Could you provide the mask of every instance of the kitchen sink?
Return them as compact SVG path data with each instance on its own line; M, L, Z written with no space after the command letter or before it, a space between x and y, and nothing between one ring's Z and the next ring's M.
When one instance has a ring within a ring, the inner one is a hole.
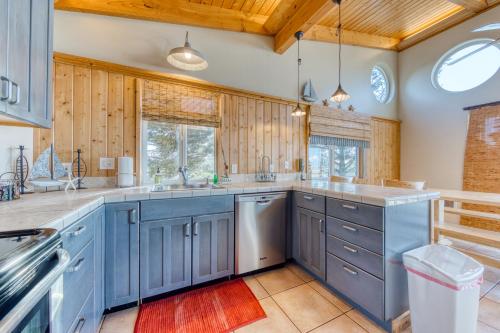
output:
M162 192L166 191L185 190L194 190L213 189L217 189L222 187L216 185L203 183L195 183L193 184L176 184L164 185L156 186L158 185L153 186L151 192Z

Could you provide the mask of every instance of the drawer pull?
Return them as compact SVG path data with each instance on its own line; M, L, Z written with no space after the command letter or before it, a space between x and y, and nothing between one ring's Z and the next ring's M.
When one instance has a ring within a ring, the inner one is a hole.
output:
M78 229L70 233L70 236L73 237L79 236L81 234L85 231L87 227L84 225L85 226L81 226L77 228Z
M189 238L190 237L191 229L191 225L192 224L188 223L184 225L185 227L185 237Z
M348 246L344 245L343 248L348 251L352 253L358 253L358 250L352 248Z
M348 209L353 210L357 210L357 206L353 205L346 204L342 204L342 207Z
M306 200L310 201L314 200L314 197L308 196L306 196L302 197Z
M137 223L138 219L137 215L137 211L136 209L133 209L129 210L129 223L132 224L133 224Z
M345 266L343 266L343 269L347 272L352 275L358 275L358 272L355 271Z
M85 259L86 258L80 258L77 263L73 266L68 268L67 271L71 273L79 271L81 268Z
M342 225L342 229L343 228L349 231L353 232L357 232L359 230L357 229L356 228L345 225Z
M85 323L85 318L80 318L75 328L74 333L79 333L81 332L83 327Z

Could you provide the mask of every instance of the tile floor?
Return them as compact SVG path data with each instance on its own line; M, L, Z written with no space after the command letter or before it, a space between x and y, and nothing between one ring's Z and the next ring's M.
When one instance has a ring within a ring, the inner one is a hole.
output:
M267 272L245 277L245 281L256 297L267 314L266 318L239 329L234 333L252 333L279 332L290 333L294 332L331 333L376 333L384 331L374 323L330 291L295 264L290 264L285 267ZM489 269L485 273L485 282L482 286L478 327L478 333L500 333L500 270ZM133 308L113 313L106 316L101 329L101 333L132 333L137 313L137 308Z

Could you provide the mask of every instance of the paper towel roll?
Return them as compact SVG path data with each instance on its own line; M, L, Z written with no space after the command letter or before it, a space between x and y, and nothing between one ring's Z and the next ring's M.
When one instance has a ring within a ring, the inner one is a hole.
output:
M133 158L131 157L118 157L118 174L133 174Z
M132 174L118 174L117 179L117 185L120 187L130 187L134 185L134 178Z

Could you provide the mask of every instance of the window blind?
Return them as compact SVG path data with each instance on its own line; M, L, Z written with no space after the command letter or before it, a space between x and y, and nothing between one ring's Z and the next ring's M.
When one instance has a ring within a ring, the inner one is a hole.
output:
M221 122L220 111L221 97L220 93L187 86L149 80L144 80L141 103L142 109L142 118L146 120L163 121L172 123L213 127L219 128Z
M313 105L310 109L310 143L315 144L362 147L363 148L368 148L370 144L371 132L370 117L355 112L347 111L342 111L328 107Z

